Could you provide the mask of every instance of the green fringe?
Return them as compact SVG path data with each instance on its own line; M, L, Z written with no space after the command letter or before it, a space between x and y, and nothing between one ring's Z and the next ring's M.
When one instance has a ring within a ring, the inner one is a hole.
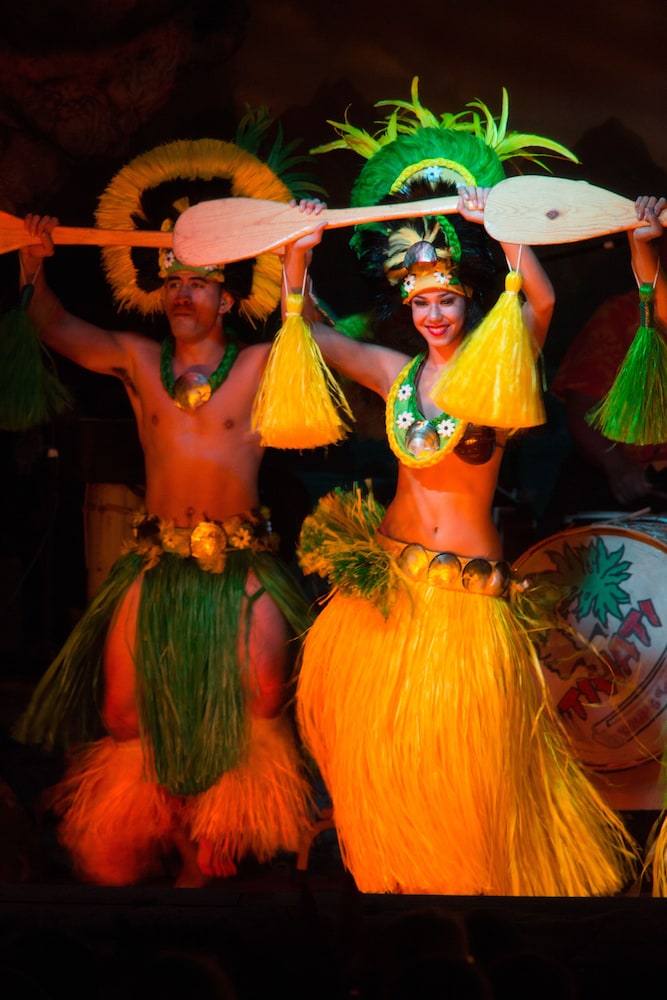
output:
M156 780L176 794L189 794L209 788L223 772L233 769L245 755L248 741L244 708L244 696L238 669L236 638L246 575L236 561L222 574L202 573L195 561L167 553L144 578L137 633L137 697L143 735L150 734L144 745L145 754L151 755Z
M305 630L308 623L303 595L297 595L295 582L290 590L285 574L276 573L275 557L258 558L249 550L242 550L227 559L225 571L221 574L202 572L195 561L166 553L144 579L138 626L137 664L139 709L143 732L151 735L144 750L151 755L156 779L173 793L186 795L204 791L247 757L249 730L237 654L239 635L248 636L252 604L249 600L244 619L241 614L248 572L252 568L290 622Z
M21 306L6 313L0 322L0 430L19 431L48 422L73 404L70 394L58 378L52 356L40 340L26 312L27 305L24 301Z
M134 552L116 561L104 586L93 599L86 612L38 683L28 708L16 725L13 735L20 743L39 744L48 752L66 749L79 743L97 740L105 733L101 718L104 683L103 667L106 635L119 601L143 568L144 558Z
M338 487L320 500L316 509L303 523L297 555L304 573L316 573L329 581L336 590L346 596L357 597L373 603L386 618L395 598L397 588L403 582L396 570L390 555L375 541L375 534L384 516L384 508L370 495L363 497L360 490L347 491Z
M610 440L629 444L642 445L663 443L667 438L667 345L654 325L652 311L653 285L643 284L639 288L642 322L608 393L587 415L587 422Z
M228 554L224 573L203 572L195 561L165 552L144 577L137 629L137 694L142 741L148 766L146 774L175 794L188 795L203 791L244 758L248 746L247 715L237 656L239 635L248 634L252 601L242 622L241 609L248 572L253 569L263 588L273 597L296 638L292 650L292 664L296 662L300 639L313 621L305 597L294 577L272 554L242 550ZM99 739L104 733L101 716L104 693L104 651L107 633L118 604L145 567L146 556L133 551L116 561L110 575L41 681L14 733L19 742L41 744L48 752Z

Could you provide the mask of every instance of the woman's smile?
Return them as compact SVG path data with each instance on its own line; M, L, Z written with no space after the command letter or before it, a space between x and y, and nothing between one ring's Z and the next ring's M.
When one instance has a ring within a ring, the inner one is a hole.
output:
M465 297L450 291L434 290L425 292L413 298L410 304L415 328L427 341L436 341L442 345L453 345L463 336L466 305Z

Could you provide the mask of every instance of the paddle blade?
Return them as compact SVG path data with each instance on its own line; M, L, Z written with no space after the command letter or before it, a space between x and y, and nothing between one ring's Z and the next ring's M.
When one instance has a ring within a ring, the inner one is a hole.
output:
M322 223L328 228L338 228L389 219L397 219L420 215L452 213L456 211L458 199L451 196L390 205L352 207L341 209L324 209L317 213L309 214L300 211L298 206L267 200L239 197L201 202L185 210L176 221L173 237L174 254L182 263L199 266L245 259L273 251L298 238L314 231Z
M183 263L195 266L246 259L274 250L289 242L313 231L318 222L317 217L300 212L298 207L270 200L238 197L200 202L182 213L176 221L173 233L173 247L175 256Z
M22 219L5 212L0 212L0 254L15 251L36 241L29 236Z
M533 175L508 178L490 190L486 203L484 221L487 232L494 238L502 242L531 245L541 245L573 242L632 229L640 225L636 217L633 201L583 181ZM667 221L667 212L662 212L661 221Z

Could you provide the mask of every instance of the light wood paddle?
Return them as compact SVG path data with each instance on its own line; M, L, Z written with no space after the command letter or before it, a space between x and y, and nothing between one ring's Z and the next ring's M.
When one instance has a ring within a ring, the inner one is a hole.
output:
M457 211L458 197L453 196L398 204L322 210L319 214L304 214L297 206L252 198L233 198L201 202L185 210L178 218L174 230L174 253L180 261L193 265L245 259L282 248L285 244L312 232L324 222L327 228L342 228L356 224L437 214L452 214Z
M250 198L231 198L201 202L184 211L178 218L173 232L87 228L58 226L53 231L54 243L64 245L172 247L182 263L197 265L245 259L280 248L290 241L312 232L323 220L328 228L338 228L368 222L456 212L457 197L427 199L406 204L323 210L319 215L307 215L286 203ZM485 211L485 228L492 237L502 242L535 245L573 242L635 228L640 224L636 218L633 201L583 181L533 175L509 178L498 183L489 193ZM25 229L22 219L0 211L0 254L17 250L34 242ZM666 209L660 216L662 224L667 225Z
M491 189L488 195L484 216L484 225L489 235L502 242L541 245L573 242L634 229L644 224L636 218L634 201L583 181L533 175L510 177ZM659 216L662 226L667 226L667 208Z
M227 199L200 203L184 211L177 220L174 232L174 251L179 260L193 265L243 259L281 247L286 243L311 232L323 221L329 229L376 221L456 212L457 197L423 200L405 204L325 210L318 215L306 215L293 206L255 199ZM641 224L636 217L633 201L583 181L529 175L510 178L498 183L489 192L484 215L484 224L488 233L499 242L534 245L572 242L635 228ZM667 226L667 209L661 214L661 222Z
M58 245L128 246L161 247L169 249L172 245L172 233L147 230L113 230L96 228L56 226L52 232L53 242ZM0 254L17 250L35 243L35 239L31 237L25 228L23 219L5 212L0 212Z

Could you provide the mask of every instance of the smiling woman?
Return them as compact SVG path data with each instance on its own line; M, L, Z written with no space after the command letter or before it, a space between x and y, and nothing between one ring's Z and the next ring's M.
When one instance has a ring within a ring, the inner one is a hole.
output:
M475 895L596 895L620 892L633 867L635 849L620 820L589 783L551 706L525 618L524 583L512 578L491 511L509 425L477 426L464 410L444 411L439 393L442 380L485 327L497 261L482 224L489 187L504 176L499 151L514 155L527 144L557 149L549 140L507 132L478 101L468 114L436 116L420 105L414 84L411 102L399 102L383 133L367 134L344 122L341 143L370 152L352 195L363 204L459 193L456 215L360 226L351 240L366 274L374 279L381 316L407 313L422 343L415 358L382 343L383 326L364 342L315 321L312 333L331 366L385 399L388 440L399 466L395 495L385 510L370 493L333 491L305 522L299 547L303 570L327 577L333 591L305 639L297 688L297 716L304 741L318 764L329 791L343 859L361 892ZM521 267L522 297L513 306L537 350L544 342L554 303L552 285L530 248L501 245L512 275ZM307 258L323 233L321 229L285 248L286 287L292 295L303 287ZM473 374L469 408L477 407L489 365L483 358ZM500 312L500 332L511 340L518 327ZM513 382L515 369L511 361L503 366ZM489 118L485 129L476 115L479 110Z

